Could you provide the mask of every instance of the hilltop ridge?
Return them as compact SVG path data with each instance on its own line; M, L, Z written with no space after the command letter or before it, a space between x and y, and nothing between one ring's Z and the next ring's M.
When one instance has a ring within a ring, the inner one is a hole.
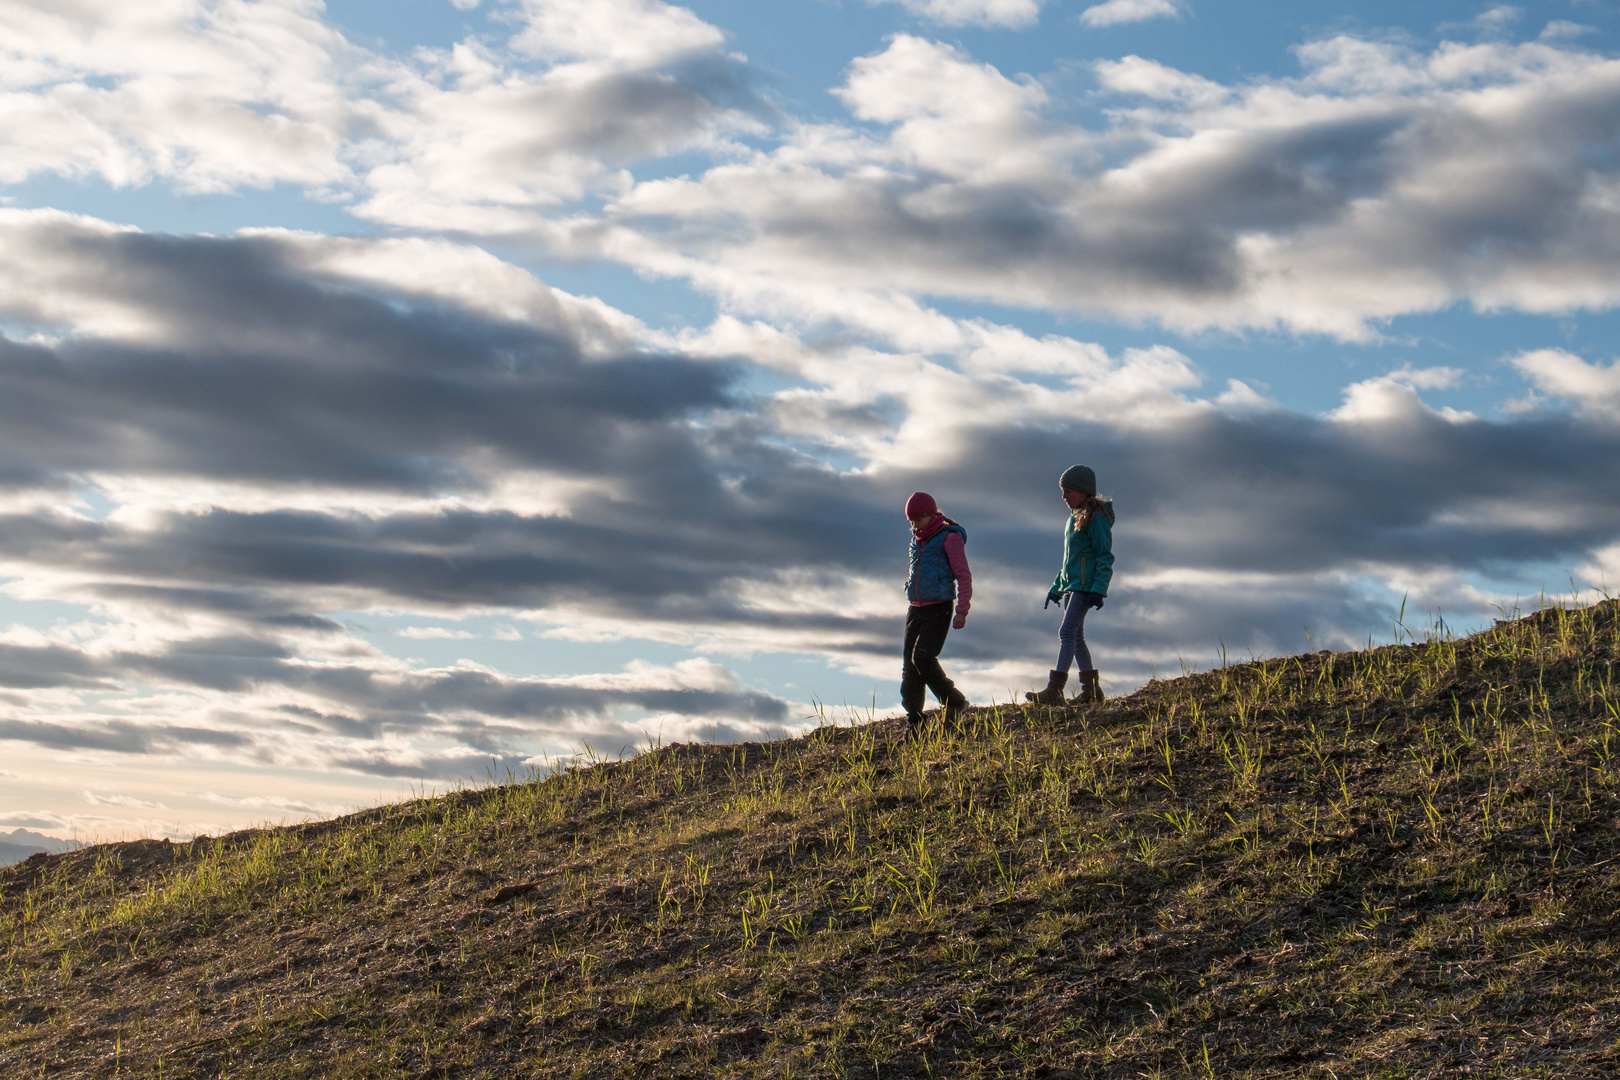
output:
M1620 995L1613 982L1620 887L1620 611L1612 603L1543 611L1470 637L1259 661L1158 682L1093 710L1008 706L973 709L964 726L907 746L897 719L764 744L671 746L537 780L385 806L336 820L177 844L144 840L34 858L0 872L0 1074L8 1077L1039 1076L1604 1076L1620 1071Z

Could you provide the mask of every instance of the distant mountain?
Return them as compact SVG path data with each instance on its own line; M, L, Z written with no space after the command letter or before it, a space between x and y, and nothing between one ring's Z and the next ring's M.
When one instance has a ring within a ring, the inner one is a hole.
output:
M21 828L8 832L0 832L0 866L7 866L22 861L38 851L59 852L73 850L82 845L77 841L59 839Z

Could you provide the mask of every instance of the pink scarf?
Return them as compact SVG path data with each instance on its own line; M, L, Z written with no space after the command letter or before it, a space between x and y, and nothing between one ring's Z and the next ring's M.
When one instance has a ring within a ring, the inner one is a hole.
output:
M913 531L917 543L922 544L946 527L948 520L943 514L937 512L919 532L914 526Z

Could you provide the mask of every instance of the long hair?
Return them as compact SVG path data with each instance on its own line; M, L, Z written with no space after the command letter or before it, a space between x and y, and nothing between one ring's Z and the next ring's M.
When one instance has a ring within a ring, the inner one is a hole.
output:
M1083 531L1089 524L1094 512L1099 512L1107 513L1111 507L1112 499L1098 496L1093 494L1072 511L1076 531Z

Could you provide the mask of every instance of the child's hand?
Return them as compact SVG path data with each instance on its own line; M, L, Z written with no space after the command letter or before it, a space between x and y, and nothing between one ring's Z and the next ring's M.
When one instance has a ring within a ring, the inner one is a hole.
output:
M1055 602L1061 605L1062 601L1062 595L1055 591L1049 591L1046 598L1046 602L1043 606L1043 610Z
M964 629L967 617L965 612L956 614L952 624L953 628L957 630Z

